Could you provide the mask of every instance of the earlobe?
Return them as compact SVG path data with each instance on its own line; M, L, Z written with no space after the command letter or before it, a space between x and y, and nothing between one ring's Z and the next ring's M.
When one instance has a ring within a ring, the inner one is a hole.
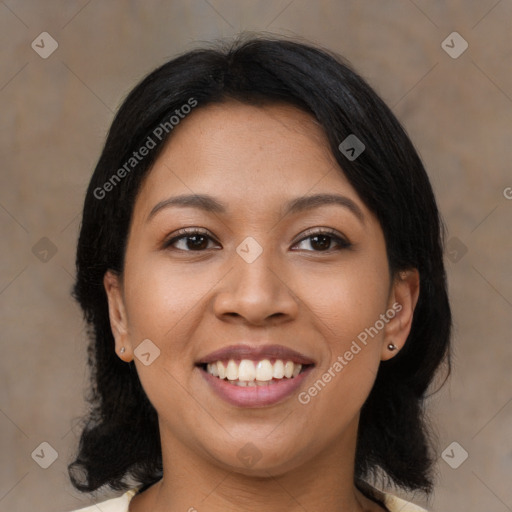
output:
M395 313L392 319L387 323L384 334L382 349L381 360L387 360L395 356L402 348L405 344L411 329L414 312L419 297L420 285L420 279L418 269L411 269L398 273L393 282L392 294L391 292L388 312L392 310Z
M119 275L108 269L104 276L103 283L107 295L109 312L109 317L112 331L115 341L115 350L119 357L125 362L129 362L133 359L131 345L129 341L126 312L122 290L122 283Z

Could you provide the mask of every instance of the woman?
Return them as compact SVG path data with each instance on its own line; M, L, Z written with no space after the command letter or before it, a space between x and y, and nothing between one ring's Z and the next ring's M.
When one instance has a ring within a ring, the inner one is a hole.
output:
M105 485L126 493L100 504L103 511L157 512L192 511L417 511L423 509L375 488L371 482L381 481L409 491L432 491L433 454L424 417L424 397L442 362L448 363L451 320L442 255L442 225L426 171L402 127L376 93L338 57L307 44L284 40L252 38L225 48L194 50L167 63L147 76L127 97L114 120L86 195L77 256L77 277L74 292L90 328L89 362L92 368L91 413L83 431L76 459L68 468L75 488L89 493Z

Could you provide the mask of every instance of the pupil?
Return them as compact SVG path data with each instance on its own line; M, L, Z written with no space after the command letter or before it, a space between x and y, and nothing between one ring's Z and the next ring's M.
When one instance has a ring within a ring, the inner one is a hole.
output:
M206 248L207 244L207 240L205 236L201 235L193 235L188 237L188 248L191 249L201 249ZM190 241L193 240L192 244L191 245ZM200 240L199 242L197 241Z
M329 248L330 244L330 236L326 235L316 235L312 237L312 246L314 247L318 240L322 240L323 241L318 244L317 248L320 248L320 250L324 250Z

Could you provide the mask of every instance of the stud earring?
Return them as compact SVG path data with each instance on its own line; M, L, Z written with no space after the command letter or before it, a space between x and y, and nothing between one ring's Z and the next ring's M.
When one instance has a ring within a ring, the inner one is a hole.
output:
M389 343L387 346L387 348L391 351L393 351L397 349L397 348L393 343Z
M124 346L120 349L120 353L123 354L125 351L126 350Z

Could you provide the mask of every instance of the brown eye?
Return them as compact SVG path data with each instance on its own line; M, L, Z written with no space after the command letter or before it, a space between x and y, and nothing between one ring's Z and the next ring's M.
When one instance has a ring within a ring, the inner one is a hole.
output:
M208 245L208 239L206 236L198 234L200 235L190 235L183 238L186 240L186 245L188 249L193 250L197 250L206 249Z
M178 236L174 236L164 244L164 248L171 248L182 251L189 252L200 252L212 248L208 242L216 242L207 232L195 229L190 230L184 229L178 232ZM351 247L351 243L334 231L327 231L323 230L310 234L302 239L297 245L308 241L311 248L306 250L312 252L325 252L344 249ZM332 246L334 242L334 249Z
M334 238L328 235L324 235L318 234L320 235L316 235L309 237L311 241L311 243L310 241L312 247L321 251L329 249L332 241L333 239Z
M202 251L209 248L208 243L215 240L205 232L197 230L179 230L179 236L173 237L164 244L164 248L168 248L170 247L187 252ZM180 246L177 246L178 242Z
M310 246L314 252L326 252L331 250L331 244L334 243L338 248L337 250L348 248L351 246L350 242L341 237L337 232L329 231L319 231L309 235L301 240L299 243L300 244L308 240Z

